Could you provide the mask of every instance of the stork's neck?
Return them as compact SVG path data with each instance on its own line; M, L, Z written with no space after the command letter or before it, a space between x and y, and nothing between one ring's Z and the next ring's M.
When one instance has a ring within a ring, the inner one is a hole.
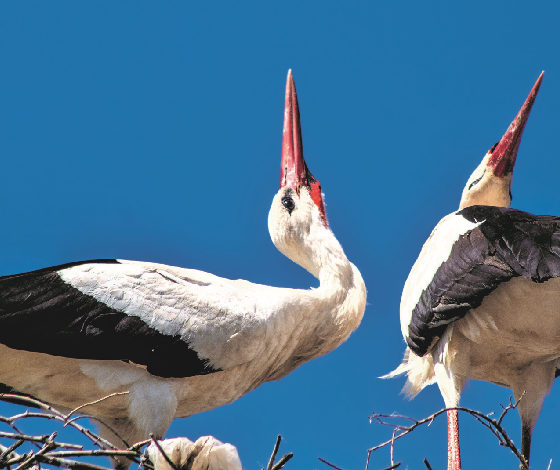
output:
M277 380L292 371L304 362L328 353L344 342L359 325L364 314L366 303L366 287L359 271L346 257L342 248L330 230L326 227L314 235L312 230L306 240L304 247L299 253L305 252L307 256L289 257L294 261L304 267L320 280L319 288L300 292L296 297L298 301L297 308L289 309L292 323L299 323L298 333L290 337L291 345L284 348L282 359L275 363L279 366L267 380ZM294 294L290 293L288 297L293 302Z
M320 289L337 290L346 290L352 286L353 282L353 265L347 258L340 244L333 234L329 229L325 228L324 230L317 230L318 233L310 237L307 244L312 253L310 257L315 269L309 269L312 274L320 280Z
M332 331L328 334L333 336L334 341L338 341L337 337L345 339L359 324L365 310L366 290L364 282L359 271L347 258L341 246L330 229L321 226L321 229L311 232L306 244L311 253L309 257L315 268L315 272L308 268L320 281L320 287L314 291L316 295L316 303L315 308L318 313L323 310L324 318L332 318L337 331Z

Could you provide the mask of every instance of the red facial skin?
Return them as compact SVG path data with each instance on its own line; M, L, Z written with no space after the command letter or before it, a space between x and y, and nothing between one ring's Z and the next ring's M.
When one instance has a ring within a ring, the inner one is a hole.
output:
M495 176L502 177L513 171L519 146L524 129L532 107L540 87L544 72L542 72L535 84L521 109L498 144L495 145L491 151L491 156L488 162L488 166L491 167Z
M290 69L288 73L286 89L281 165L280 188L289 187L296 191L299 197L301 185L307 187L313 201L318 208L321 214L324 224L328 226L322 194L320 182L313 177L307 166L303 156L303 150L299 108L295 85Z

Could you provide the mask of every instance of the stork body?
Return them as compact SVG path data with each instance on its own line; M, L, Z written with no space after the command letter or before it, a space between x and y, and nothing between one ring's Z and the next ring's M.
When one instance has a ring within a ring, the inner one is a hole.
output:
M404 390L413 397L426 386L437 382L447 407L456 407L466 381L470 379L489 381L512 389L517 400L523 395L518 407L522 422L522 453L529 462L531 436L545 397L550 391L560 360L560 218L534 215L510 209L512 175L521 136L542 79L542 73L524 105L500 142L489 151L468 181L461 199L460 210L447 216L440 221L426 242L406 281L401 300L401 328L408 346L403 363L390 376L405 373L409 376ZM449 435L448 468L456 470L461 468L459 445L457 411L448 411Z
M308 170L303 157L297 100L294 83L290 72L287 85L280 189L274 198L269 216L269 231L277 249L320 279L320 288L308 290L276 288L240 280L229 280L199 271L151 263L120 260L100 260L81 262L0 278L0 382L12 389L70 409L115 392L128 391L128 395L116 396L89 407L84 411L110 425L128 444L146 437L150 432L162 438L174 417L185 417L229 403L265 382L280 379L305 362L329 352L341 344L360 323L365 307L366 289L359 271L348 259L328 226L319 183ZM102 429L104 436L116 443L121 443L111 431Z

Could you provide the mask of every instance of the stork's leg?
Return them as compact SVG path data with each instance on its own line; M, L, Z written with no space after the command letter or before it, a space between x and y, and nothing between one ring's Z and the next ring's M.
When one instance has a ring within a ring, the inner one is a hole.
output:
M448 470L461 470L461 463L459 439L459 433L458 410L447 410L448 430Z
M446 354L442 354L440 350L438 354L434 354L434 370L439 389L444 399L447 408L453 408L458 406L461 392L466 381L464 377L453 372L449 365L445 363ZM448 470L461 470L458 411L450 409L447 413L448 423ZM449 327L445 335L450 335ZM442 345L445 338L445 336L442 340Z
M522 425L521 452L527 462L527 467L521 466L521 470L527 470L529 462L532 433L540 414L545 397L550 391L555 375L555 365L552 361L548 363L533 363L524 368L520 371L515 384L512 388L515 398L518 402L517 408L521 418Z
M529 464L530 455L531 441L533 429L528 426L522 425L522 444L521 451L527 462ZM521 470L528 470L528 465L527 467L520 465Z

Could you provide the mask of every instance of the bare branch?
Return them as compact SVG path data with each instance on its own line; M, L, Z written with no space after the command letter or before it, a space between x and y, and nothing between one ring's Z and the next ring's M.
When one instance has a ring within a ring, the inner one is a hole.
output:
M44 435L42 436L34 436L23 434L8 433L4 432L0 432L0 438L14 439L26 441L31 442L36 442L44 444L49 442L51 436ZM72 444L68 444L55 442L56 447L65 448L78 449L82 449L84 446Z
M17 420L30 417L56 420L63 423L66 423L90 439L93 443L99 447L117 449L114 445L86 428L72 421L66 422L66 415L62 413L47 403L30 397L13 394L0 394L0 399L5 401L16 400L26 403L31 406L47 410L50 413L34 413L26 412L15 416L11 418L5 418L1 419L17 431L21 433L18 429L13 426L13 422ZM100 419L95 420L105 425Z
M43 464L74 470L111 470L106 467L73 459L81 459L85 457L109 457L114 459L125 458L138 463L138 470L154 470L153 466L146 455L142 453L142 448L147 444L153 442L157 450L173 470L179 470L166 453L159 441L151 435L151 439L129 445L124 441L127 448L119 448L82 426L76 423L77 420L89 417L80 415L72 416L79 410L112 397L125 394L129 392L119 392L107 396L102 399L87 403L76 408L67 414L63 413L47 403L30 397L8 394L0 394L0 400L10 401L17 400L25 405L36 407L43 410L39 412L26 411L9 417L0 416L0 422L10 426L15 432L0 432L0 438L17 441L9 447L0 444L0 468L12 467L16 470L30 470L31 467L38 468ZM36 418L53 420L59 422L62 427L70 427L87 436L98 449L86 450L80 445L55 441L56 432L49 435L31 435L21 431L16 427L14 423ZM275 462L282 436L278 436L267 470L281 470L294 454L285 454L275 465ZM38 446L38 450L20 454L15 451L25 443ZM192 455L193 459L200 452L198 451ZM107 424L97 420L103 425Z
M281 440L281 435L278 435L277 438L274 448L268 463L267 468L266 470L272 470L280 444Z
M0 462L1 462L13 452L22 445L25 441L26 440L21 439L20 440L13 444L9 447L4 450L0 456Z
M382 470L392 470L398 468L401 464L401 462L398 462L398 463L384 469Z
M333 468L337 470L344 470L339 467L335 466L337 465L332 464L325 460L321 458L318 458L320 461Z
M520 462L523 468L529 468L525 458L517 448L501 424L507 413L518 406L519 400L515 403L510 396L510 402L508 406L504 407L502 413L498 419L491 418L493 413L486 415L478 411L462 407L444 408L423 419L419 420L397 414L386 415L374 413L369 417L370 423L375 421L379 424L393 427L393 433L392 438L380 444L368 449L368 454L365 468L368 469L371 453L390 444L390 449L391 465L393 465L394 442L410 433L420 426L427 424L428 426L439 416L447 411L456 410L467 413L472 416L480 423L494 434L501 445L510 449ZM385 420L404 419L414 423L408 426L404 426L398 423L394 423ZM425 465L430 468L429 463L424 459Z
M272 468L271 470L281 470L289 460L293 457L293 453L288 453L290 454L285 454Z
M130 393L126 391L124 392L119 392L113 393L97 400L81 405L72 410L71 412L66 415L66 419L68 420L75 412L88 406L96 404L115 396L120 396L125 395Z

